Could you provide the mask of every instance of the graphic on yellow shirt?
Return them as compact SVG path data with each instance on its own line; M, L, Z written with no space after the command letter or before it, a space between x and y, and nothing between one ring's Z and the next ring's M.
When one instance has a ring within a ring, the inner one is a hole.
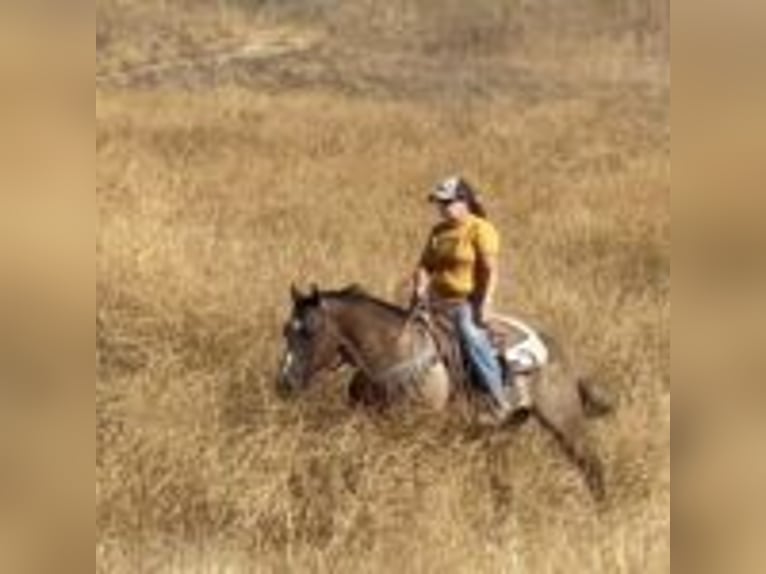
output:
M421 260L422 264L430 274L432 290L437 296L448 299L461 299L469 296L475 289L476 264L479 254L491 256L498 254L500 241L499 235L495 227L485 219L471 215L462 223L445 222L438 224L433 228Z

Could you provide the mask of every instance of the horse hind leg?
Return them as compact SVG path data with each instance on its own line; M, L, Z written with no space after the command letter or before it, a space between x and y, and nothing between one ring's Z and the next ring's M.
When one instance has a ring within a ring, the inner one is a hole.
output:
M604 500L606 494L605 489L603 464L598 456L590 447L582 431L577 431L574 436L561 441L564 449L582 472L587 486L594 499L599 502Z
M579 469L591 494L596 501L602 501L605 497L605 490L603 464L600 459L588 444L581 423L558 424L553 421L541 417L544 426L550 430L567 456Z
M566 455L579 469L591 494L596 501L602 501L605 497L605 490L603 464L588 442L585 430L585 417L577 388L572 388L569 393L542 385L542 389L536 398L536 404L535 413L545 428L551 432Z

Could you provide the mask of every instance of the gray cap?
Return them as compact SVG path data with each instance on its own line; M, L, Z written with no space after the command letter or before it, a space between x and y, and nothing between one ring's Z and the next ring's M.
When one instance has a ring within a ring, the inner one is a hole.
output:
M460 176L452 176L438 183L428 196L431 201L445 201L445 202L457 200L461 198L460 194L461 180Z

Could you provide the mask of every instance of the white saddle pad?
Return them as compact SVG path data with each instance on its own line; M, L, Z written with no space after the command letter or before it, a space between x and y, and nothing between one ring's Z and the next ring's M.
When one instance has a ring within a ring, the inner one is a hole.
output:
M524 371L537 369L547 364L549 359L549 351L537 332L528 325L519 319L504 315L493 314L492 319L506 324L522 333L524 337L520 342L508 348L504 352L504 357L509 365L514 365L516 369Z

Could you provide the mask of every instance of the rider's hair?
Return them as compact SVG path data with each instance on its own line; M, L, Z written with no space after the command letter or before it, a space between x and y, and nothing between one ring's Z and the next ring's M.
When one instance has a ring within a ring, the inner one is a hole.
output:
M478 193L462 176L457 183L456 196L467 204L469 210L473 215L487 219L487 212L485 208L478 198Z

